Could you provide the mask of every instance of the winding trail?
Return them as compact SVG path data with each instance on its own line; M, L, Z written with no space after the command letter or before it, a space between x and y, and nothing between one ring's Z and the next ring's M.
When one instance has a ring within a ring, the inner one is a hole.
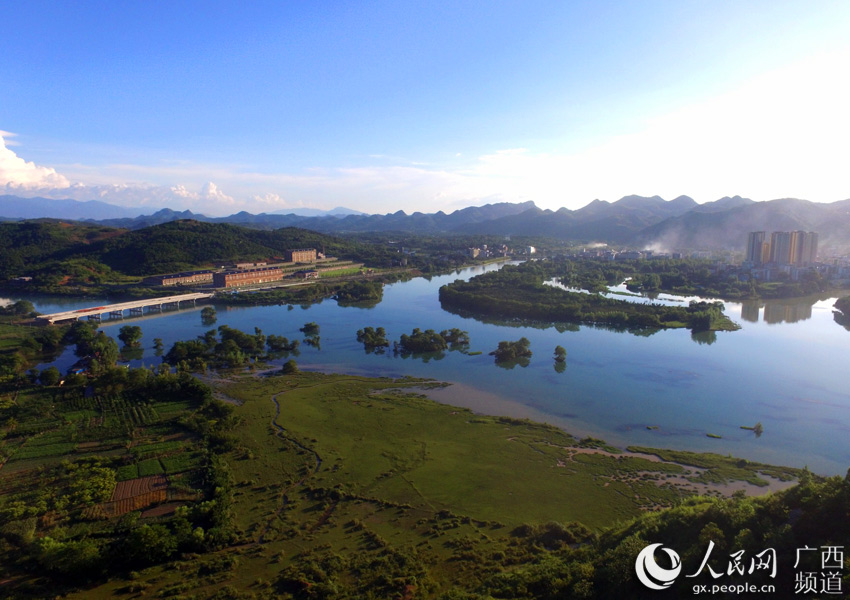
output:
M266 525L258 538L258 543L265 543L265 539L272 526L273 522L279 517L289 502L288 494L305 483L310 478L316 475L322 467L323 459L315 449L307 446L288 434L286 429L278 422L281 412L281 402L278 397L292 390L285 390L272 395L271 399L275 406L275 414L271 422L272 426L276 429L276 436L312 456L314 461L313 467L304 476L281 491L280 498L280 505L272 516L268 518ZM318 523L314 525L312 529L317 528L328 519L338 503L336 501L320 518ZM326 384L319 383L309 386L301 386L292 389L306 389Z
M306 446L296 439L288 435L285 428L277 422L280 415L281 408L278 396L286 392L284 391L273 395L271 398L275 405L275 414L271 422L272 426L276 429L276 436L279 438L312 455L315 462L313 469L308 471L302 478L296 481L281 491L280 496L279 506L275 512L268 518L265 526L258 539L258 544L265 544L265 539L271 528L274 521L278 519L280 515L289 503L288 494L293 490L303 485L305 481L316 474L321 467L322 463L321 457L315 449Z
M322 460L317 451L304 445L296 439L287 435L284 427L277 422L281 411L281 406L277 396L286 393L285 391L274 395L271 398L275 405L275 415L272 420L272 424L277 430L277 436L291 443L302 450L307 452L313 455L315 462L315 467L313 471L310 475L314 474L320 470L322 465ZM297 389L308 389L306 388L295 388Z
M297 439L288 434L286 428L278 422L281 412L281 401L280 396L294 390L302 390L327 385L323 382L311 385L298 387L282 391L272 395L271 399L275 406L275 414L271 422L272 426L276 429L276 436L312 456L315 464L305 475L281 491L280 498L280 505L273 515L268 518L266 525L258 538L258 543L265 543L265 539L272 526L286 507L289 502L289 494L295 489L303 485L310 478L316 475L322 468L323 460L320 454L313 448L306 446ZM310 530L314 530L326 522L338 505L336 500L321 516L318 521ZM341 378L334 381L333 385L346 381L362 381L362 378ZM420 492L413 486L418 493Z

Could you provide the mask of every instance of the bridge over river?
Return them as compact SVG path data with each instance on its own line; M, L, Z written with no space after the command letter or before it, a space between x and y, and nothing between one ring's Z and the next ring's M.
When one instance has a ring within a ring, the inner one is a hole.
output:
M162 311L164 307L172 306L179 308L181 302L190 302L194 305L199 300L207 299L212 297L213 293L192 293L120 303L41 315L37 318L52 324L63 321L78 320L82 318L99 321L106 315L113 318L124 318L124 311L129 311L131 316L144 314L144 309Z

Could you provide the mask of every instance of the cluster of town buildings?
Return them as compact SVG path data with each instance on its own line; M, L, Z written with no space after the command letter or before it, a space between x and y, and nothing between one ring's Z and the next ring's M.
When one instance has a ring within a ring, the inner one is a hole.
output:
M819 237L817 232L796 231L760 232L749 232L744 261L739 265L728 262L707 251L681 252L655 252L651 250L640 250L616 251L601 244L597 247L583 248L576 256L583 258L596 258L610 261L644 259L680 258L716 259L712 267L713 272L742 280L776 281L782 279L798 282L808 274L817 273L835 285L850 283L850 257L832 258L827 261L818 261L818 247Z
M510 251L507 245L503 244L495 246L489 246L485 244L477 247L472 247L467 249L467 257L474 258L508 257ZM530 249L529 254L536 252L534 248L529 246Z
M607 248L583 248L577 256L581 258L598 258L610 261L671 258L675 259L690 258L710 258L710 253L706 252L693 252L686 255L680 252L667 253L650 250L645 250L639 251L635 250L619 251Z
M837 279L849 276L838 264L828 265L818 262L818 233L802 231L780 232L772 232L769 237L765 231L756 231L748 234L744 261L741 266L742 270L748 271L750 277L757 280L770 281L785 277L793 281L798 281L808 273L816 272L828 278Z
M818 233L801 231L785 232L772 232L768 240L764 231L749 232L747 244L745 262L754 267L759 267L770 264L777 265L798 265L802 266L811 265L817 261L818 245Z
M165 286L188 285L202 285L211 284L216 288L225 288L281 281L287 274L302 278L318 278L318 272L314 269L301 269L298 265L311 264L326 257L313 248L286 250L284 257L276 257L280 262L270 264L265 262L239 263L217 270L211 269L161 275L145 278L144 283L151 285Z

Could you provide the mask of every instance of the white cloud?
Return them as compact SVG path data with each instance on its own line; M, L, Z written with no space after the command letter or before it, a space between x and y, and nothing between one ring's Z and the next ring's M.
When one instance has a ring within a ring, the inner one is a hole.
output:
M218 208L228 206L232 206L236 204L234 198L226 194L213 182L208 182L201 188L200 192L192 192L182 185L172 186L166 191L161 187L158 195L164 199L169 197L178 198L185 202L188 202L197 206L210 205Z
M48 197L59 198L67 198L84 201L94 199L121 206L145 208L152 210L168 207L177 210L186 210L209 215L230 214L239 203L232 197L223 192L216 184L209 182L196 191L182 185L164 186L145 184L118 184L89 186L83 185L76 185L68 189L45 191Z
M0 131L0 184L8 193L13 194L19 191L36 189L45 187L54 188L66 188L70 186L70 182L52 168L39 166L18 157L16 153L9 148L5 138L15 136L8 132Z
M0 130L0 144L5 144L6 147L20 146L20 143L13 138L17 137L17 134L8 131Z

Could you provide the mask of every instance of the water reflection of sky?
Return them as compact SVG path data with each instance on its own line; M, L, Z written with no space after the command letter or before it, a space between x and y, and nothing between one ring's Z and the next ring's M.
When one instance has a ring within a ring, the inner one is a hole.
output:
M378 376L410 375L461 383L445 392L441 399L501 413L517 411L555 423L578 435L593 435L621 446L639 445L719 452L775 464L806 465L818 472L842 475L850 464L850 392L846 375L846 356L850 346L850 333L832 320L832 300L820 298L791 301L770 301L758 306L758 321L752 321L756 310L746 304L726 302L726 311L743 329L701 337L686 330L664 330L645 336L588 326L555 327L547 323L533 327L485 323L441 310L437 295L440 285L499 267L491 266L428 279L420 278L385 286L383 302L372 308L342 307L330 299L311 306L219 307L217 324L300 339L299 327L311 320L321 325L321 350L304 346L296 359L301 367ZM457 327L470 332L471 350L483 352L475 357L452 351L427 360L366 353L354 337L357 328L383 326L391 340L415 328L440 330ZM211 328L201 324L200 307L126 321L143 327L143 355L131 364L151 366L161 362L152 349L154 338L163 338L167 350L174 341L195 338ZM526 368L498 369L488 354L502 340L514 340L527 336L534 354ZM103 299L87 300L31 298L42 313L104 304ZM556 344L568 349L566 368L558 372L552 356ZM739 426L751 426L761 421L766 432L759 438ZM109 321L101 327L115 338L123 321ZM76 359L70 349L55 363L65 369ZM657 299L614 295L623 300L673 302L662 295ZM721 435L722 439L707 438L706 433Z
M836 298L831 295L811 295L802 298L761 300L736 302L724 301L726 313L735 318L752 323L764 322L766 324L793 323L812 318L813 311L820 310L832 311L832 306ZM624 282L616 286L609 286L609 292L602 295L608 298L643 304L659 304L667 306L683 306L692 301L714 301L714 299L697 296L679 296L663 293L637 293L629 291ZM588 293L584 290L565 286L553 278L544 284L573 292Z

